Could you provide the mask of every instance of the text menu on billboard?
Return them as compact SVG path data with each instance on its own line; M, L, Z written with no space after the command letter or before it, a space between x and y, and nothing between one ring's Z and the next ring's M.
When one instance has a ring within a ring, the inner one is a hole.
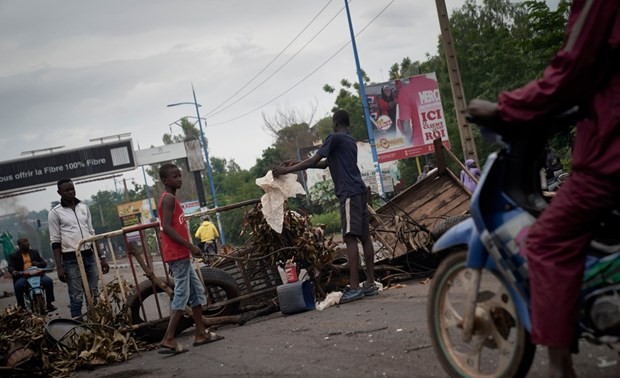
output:
M111 143L101 144L89 147L4 162L0 162L0 193L53 184L62 178L81 179L108 173L124 171L135 168L135 163L131 139Z

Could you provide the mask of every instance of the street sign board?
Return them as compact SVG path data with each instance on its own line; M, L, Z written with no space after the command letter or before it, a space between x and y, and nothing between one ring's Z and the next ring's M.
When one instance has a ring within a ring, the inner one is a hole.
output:
M119 141L37 156L9 161L0 162L0 194L13 191L55 184L60 178L69 178L73 180L86 178L135 169L136 167L131 139Z

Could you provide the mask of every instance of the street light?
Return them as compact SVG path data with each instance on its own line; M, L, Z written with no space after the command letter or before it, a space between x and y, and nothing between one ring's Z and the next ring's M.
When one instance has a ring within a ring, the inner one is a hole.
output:
M194 88L192 83L193 102L182 102L178 103L168 104L167 107L172 107L182 105L193 105L195 106L202 144L204 154L206 160L207 172L213 199L214 207L218 208L217 196L214 183L213 176L212 168L210 162L206 143L206 139L204 133L201 120L203 119L200 115L199 110L200 104L197 102ZM224 229L222 228L219 211L216 214L221 241L222 244L226 244L224 233ZM205 127L206 125L206 118L205 120Z

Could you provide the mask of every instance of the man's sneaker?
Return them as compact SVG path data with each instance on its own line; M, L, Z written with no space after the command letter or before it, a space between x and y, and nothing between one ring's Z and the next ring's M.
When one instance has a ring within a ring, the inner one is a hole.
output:
M57 310L57 307L51 303L47 304L47 311L49 311L49 312Z
M364 296L362 289L351 289L351 288L347 286L344 291L339 303L342 304L357 300L363 298Z
M375 285L374 283L368 286L364 285L361 289L365 297L366 296L373 296L378 294L379 292L377 285Z

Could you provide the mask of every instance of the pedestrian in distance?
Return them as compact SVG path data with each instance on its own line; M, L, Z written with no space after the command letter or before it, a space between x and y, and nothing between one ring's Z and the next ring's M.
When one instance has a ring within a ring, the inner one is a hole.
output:
M195 324L195 337L193 345L196 346L219 340L224 338L212 332L207 333L202 318L202 306L206 304L205 291L202 283L191 263L191 256L202 257L202 252L199 247L191 243L186 221L181 205L176 197L177 190L181 188L182 184L181 170L174 164L167 163L160 166L159 175L162 183L166 189L159 199L158 210L162 232L161 236L163 261L167 263L175 284L171 307L171 313L166 332L160 343L159 353L173 355L188 351L185 347L174 340L176 329L183 315L185 307L189 303Z
M416 183L422 180L427 177L428 174L430 170L430 166L427 164L423 166L423 168L422 172L418 177L416 181Z
M89 207L76 198L76 192L74 184L70 178L62 178L57 183L57 192L61 198L60 203L52 208L48 215L48 223L50 238L59 280L67 283L70 302L70 309L71 317L76 318L81 316L84 296L84 289L77 259L76 248L82 239L95 235ZM84 243L80 248L80 252L85 271L86 277L92 298L96 300L98 293L99 272L95 258L100 258L102 272L106 274L110 271L105 255L97 256L92 247L92 243Z
M36 250L30 249L29 239L25 238L21 238L17 240L18 250L9 256L8 266L8 270L12 275L16 299L18 304L21 308L25 308L24 293L27 282L27 277L22 276L22 272L33 266L43 269L47 267L47 263ZM41 278L41 285L46 293L47 311L53 311L57 309L53 304L55 300L53 288L53 281L50 277L43 275Z
M547 346L549 358L548 377L576 377L572 363L571 350L574 346L580 299L580 288L586 260L586 246L590 243L596 226L608 216L610 210L620 206L620 1L576 0L572 3L567 25L564 45L544 71L542 77L512 91L501 93L497 103L473 99L469 106L469 113L476 117L489 120L499 119L516 124L563 112L578 105L588 116L577 124L571 174L557 194L530 229L524 248L527 257L530 276L532 343Z
M367 189L362 179L357 163L357 145L355 140L349 133L350 122L348 113L343 110L338 110L332 115L333 130L314 156L302 161L288 161L272 170L274 178L286 174L313 168L324 169L329 167L331 176L340 205L342 233L347 249L350 271L350 284L344 291L339 303L346 303L351 301L378 294L378 289L374 282L374 249L369 230L369 214L367 206ZM366 282L360 288L359 279L359 259L358 240L362 243L365 263Z
M472 193L474 192L477 186L477 182L468 175L465 170L461 170L460 175L460 179L464 186ZM481 176L481 172L473 159L467 159L465 162L465 166L467 170L471 175L477 179Z

